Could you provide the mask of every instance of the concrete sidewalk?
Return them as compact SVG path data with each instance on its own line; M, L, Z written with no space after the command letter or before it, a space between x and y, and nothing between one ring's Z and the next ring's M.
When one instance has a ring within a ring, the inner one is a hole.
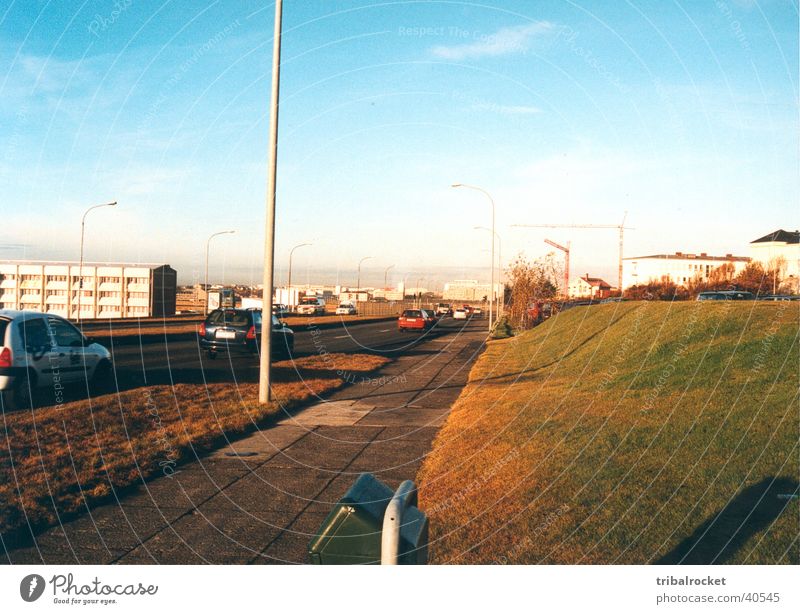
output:
M413 479L466 380L474 359L481 350L486 333L482 325L427 340L396 359L374 377L339 390L327 399L210 455L182 466L174 476L156 479L112 505L106 505L38 536L35 545L9 552L10 562L59 564L82 563L180 564L307 563L307 544L332 507L362 472L371 472L394 489L403 479Z

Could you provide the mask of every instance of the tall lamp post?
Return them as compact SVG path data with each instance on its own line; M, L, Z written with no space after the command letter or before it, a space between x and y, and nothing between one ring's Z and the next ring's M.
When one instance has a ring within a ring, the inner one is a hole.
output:
M292 262L293 252L297 249L306 246L311 246L311 243L303 243L295 246L290 250L289 258L288 271L288 276L287 287L289 295L289 308L293 307L292 302L292 294L291 290L292 284L291 280L292 278Z
M217 236L225 234L231 234L235 233L235 230L228 230L214 233L208 237L206 246L205 269L205 290L204 315L208 314L209 277L209 252L211 239Z
M117 206L117 201L107 203L99 204L88 208L84 213L82 217L81 226L80 255L79 260L79 273L78 305L77 318L79 323L81 320L81 303L83 283L83 273L82 269L83 265L84 243L85 223L86 217L90 211L102 207L113 206ZM72 307L72 302L70 302L70 307ZM95 285L95 290L96 292L97 285Z
M259 372L259 403L264 404L269 402L271 394L271 340L272 326L265 323L271 322L274 264L275 211L276 189L279 95L281 42L282 0L276 0L275 5L271 94L268 176L265 231L264 265L262 299L262 316L264 324L261 329Z
M500 317L504 300L504 289L502 277L502 243L500 235L494 231L494 235L497 239L498 243L498 258L497 262L498 272L498 283L501 287L501 291L497 297L497 308L496 313L498 318ZM492 230L483 226L475 226L474 230L484 230L492 232Z
M388 289L388 271L393 268L394 268L395 265L391 265L387 267L386 268L384 274L384 290Z
M360 290L360 282L361 266L363 262L374 257L368 256L361 259L358 264L358 272L357 285L356 292L358 293Z
M478 191L484 194L488 199L491 205L492 211L492 224L491 228L492 234L491 264L490 268L491 272L491 287L489 301L489 329L491 333L493 322L493 301L491 295L494 290L494 266L495 260L494 256L495 234L495 204L490 194L485 190L479 187L466 184L457 183L452 185L451 187L456 188L462 187Z

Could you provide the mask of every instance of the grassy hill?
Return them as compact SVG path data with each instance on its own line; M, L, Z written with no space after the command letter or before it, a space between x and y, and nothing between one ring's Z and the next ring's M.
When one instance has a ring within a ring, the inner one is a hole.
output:
M421 486L420 503L431 519L431 553L435 563L800 563L798 540L800 515L798 498L799 438L798 384L800 313L797 303L731 302L689 302L683 303L629 302L571 309L512 339L492 341L471 372L470 379L418 476Z

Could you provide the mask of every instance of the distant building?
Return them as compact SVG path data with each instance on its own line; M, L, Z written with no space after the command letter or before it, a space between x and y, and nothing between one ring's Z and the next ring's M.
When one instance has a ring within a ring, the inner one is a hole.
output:
M798 292L798 281L800 277L800 231L786 231L781 229L750 242L750 256L753 261L758 261L767 269L773 268L778 262L782 261L781 279L784 284L788 285L793 292Z
M399 301L403 300L404 296L404 290L393 290L375 289L372 293L373 299L384 299L388 301Z
M168 265L111 263L84 263L81 271L79 263L63 262L1 261L0 266L0 308L30 310L51 313L74 319L114 318L131 317L156 317L176 314L177 272Z
M479 284L477 280L456 280L452 282L445 283L442 297L443 300L462 301L480 301L490 297L491 289L491 284ZM494 298L499 291L499 285L496 285Z
M699 254L676 252L677 253L623 258L623 288L660 281L665 277L677 285L684 285L694 280L705 281L713 270L724 264L732 263L736 274L744 268L751 258L735 256L728 254L724 256L710 256L706 253Z
M568 292L569 298L585 298L600 299L609 297L612 288L609 284L600 278L590 277L588 273L586 275L577 279L572 281L569 286Z
M340 303L348 303L367 302L369 299L369 294L366 290L358 291L352 290L354 291L348 291L340 292L338 296Z

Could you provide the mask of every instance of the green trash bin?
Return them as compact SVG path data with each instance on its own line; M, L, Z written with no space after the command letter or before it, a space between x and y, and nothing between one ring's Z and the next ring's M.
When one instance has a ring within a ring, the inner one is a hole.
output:
M362 474L328 515L309 545L310 563L315 564L380 564L382 529L385 510L394 494L390 488L378 480L371 474ZM427 564L428 524L427 516L415 507L410 507L403 513L398 560L399 564Z

